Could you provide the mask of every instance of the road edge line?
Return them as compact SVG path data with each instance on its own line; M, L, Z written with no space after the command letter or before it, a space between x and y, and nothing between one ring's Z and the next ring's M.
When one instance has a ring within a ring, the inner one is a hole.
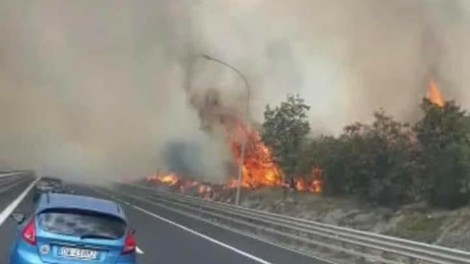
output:
M145 252L137 246L136 247L136 253L141 255L145 254Z
M274 264L272 263L260 258L246 252L224 243L213 238L198 232L168 219L138 206L134 205L108 193L104 192L100 192L118 201L123 202L129 206L143 213L158 219L195 235L205 239L213 243L230 250L255 261L264 264Z
M177 214L185 216L191 218L209 225L213 225L214 226L242 236L247 237L262 243L268 244L274 247L294 253L320 262L324 264L339 264L331 261L333 260L317 256L307 254L306 252L295 249L284 245L278 244L265 238L258 236L249 234L244 232L240 232L236 229L225 225L214 222L199 216L191 215L180 210L169 208L161 204L154 200L152 200L156 198L152 194L148 194L144 196L140 197L134 194L121 194L122 196L126 196L130 198L142 201L149 204L153 206L159 207Z
M2 225L9 216L24 199L30 191L40 179L41 178L36 178L22 193L5 208L0 214L0 226Z
M175 226L188 232L198 236L216 244L223 247L233 251L248 258L263 264L274 264L272 263L255 256L234 247L217 240L213 238L198 232L187 227L172 221L147 210L138 206L130 204L133 208L151 216L167 223Z
M146 197L140 197L133 195L125 194L125 196L132 196L133 199L144 201L154 206L159 207L177 214L185 216L207 224L212 225L217 227L237 234L238 235L244 236L260 242L268 244L274 247L298 254L304 257L310 258L316 261L320 261L323 264L339 264L327 259L313 255L309 255L304 252L273 242L259 236L249 234L244 232L240 232L240 231L234 228L205 219L202 217L189 214L177 209L169 208L165 205L159 204L149 195Z

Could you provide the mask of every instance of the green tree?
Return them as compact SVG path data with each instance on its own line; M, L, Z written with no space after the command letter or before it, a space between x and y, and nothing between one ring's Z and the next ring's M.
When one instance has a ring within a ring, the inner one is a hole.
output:
M283 171L286 177L294 177L300 174L303 150L307 137L310 131L310 127L307 118L307 113L310 108L299 95L288 95L287 100L274 108L267 105L264 114L264 118L262 138L263 142L272 150L274 160L280 167Z
M401 123L388 116L382 111L374 114L375 119L370 129L365 136L366 144L366 157L369 161L365 163L368 169L366 189L360 189L360 194L370 200L383 205L394 206L410 201L414 198L414 191L415 181L419 167L416 161L416 155L417 151L414 139L414 135L409 125Z
M468 202L470 193L470 132L469 117L466 112L453 102L447 102L444 107L437 106L425 99L421 106L425 116L416 124L415 128L420 144L420 161L423 167L422 181L423 191L428 200L432 205L449 208L455 208L464 205Z
M310 161L305 163L304 167L318 166L324 169L324 194L329 195L356 195L368 201L390 206L395 206L413 199L413 193L414 180L418 170L416 159L416 147L413 141L413 134L409 125L398 122L380 110L374 116L374 122L370 125L358 123L345 127L344 132L338 137L321 137L313 139L310 144L307 156L311 157Z

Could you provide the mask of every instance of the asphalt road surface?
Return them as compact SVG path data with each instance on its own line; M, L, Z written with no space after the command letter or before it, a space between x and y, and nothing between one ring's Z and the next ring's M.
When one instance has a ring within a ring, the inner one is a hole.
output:
M197 220L192 218L171 212L132 198L127 196L128 192L91 187L79 186L73 186L77 194L109 199L119 202L125 210L131 226L135 228L139 251L138 257L141 264L266 264L290 264L319 263L312 259L294 252L253 239ZM13 221L7 220L0 227L0 263L7 263L9 251L17 228ZM0 195L0 212L17 199L20 194L33 180L29 180ZM30 214L34 209L32 193L28 193L14 211ZM144 195L134 191L133 195Z

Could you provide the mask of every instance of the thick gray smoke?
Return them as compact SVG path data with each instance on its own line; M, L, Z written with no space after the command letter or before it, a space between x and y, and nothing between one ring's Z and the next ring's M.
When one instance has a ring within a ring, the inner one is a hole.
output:
M470 107L470 77L464 73L470 62L470 6L466 0L336 0L297 0L291 1L246 0L240 1L224 0L68 1L54 1L0 0L0 167L5 168L28 168L73 179L102 180L143 177L159 169L172 169L180 163L183 171L208 179L221 178L228 155L225 146L199 129L200 121L196 112L188 102L190 97L197 97L208 88L220 90L230 105L241 109L245 94L241 82L233 72L213 62L198 59L191 83L194 90L186 91L188 57L206 53L230 63L238 68L246 75L252 89L251 112L254 120L261 121L265 103L278 103L288 93L299 92L312 107L311 114L312 125L315 130L334 133L351 121L367 121L373 111L380 107L405 120L416 111L419 100L425 93L427 80L432 72L447 98L457 98L466 107Z

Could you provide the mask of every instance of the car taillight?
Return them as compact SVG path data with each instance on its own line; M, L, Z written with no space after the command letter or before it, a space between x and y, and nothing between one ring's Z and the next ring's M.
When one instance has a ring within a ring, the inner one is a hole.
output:
M129 232L126 237L124 243L124 247L122 251L122 254L128 254L133 253L136 249L136 241L134 235L130 232Z
M27 224L22 231L22 237L24 241L31 245L36 245L36 230L34 218L31 218L31 219Z

